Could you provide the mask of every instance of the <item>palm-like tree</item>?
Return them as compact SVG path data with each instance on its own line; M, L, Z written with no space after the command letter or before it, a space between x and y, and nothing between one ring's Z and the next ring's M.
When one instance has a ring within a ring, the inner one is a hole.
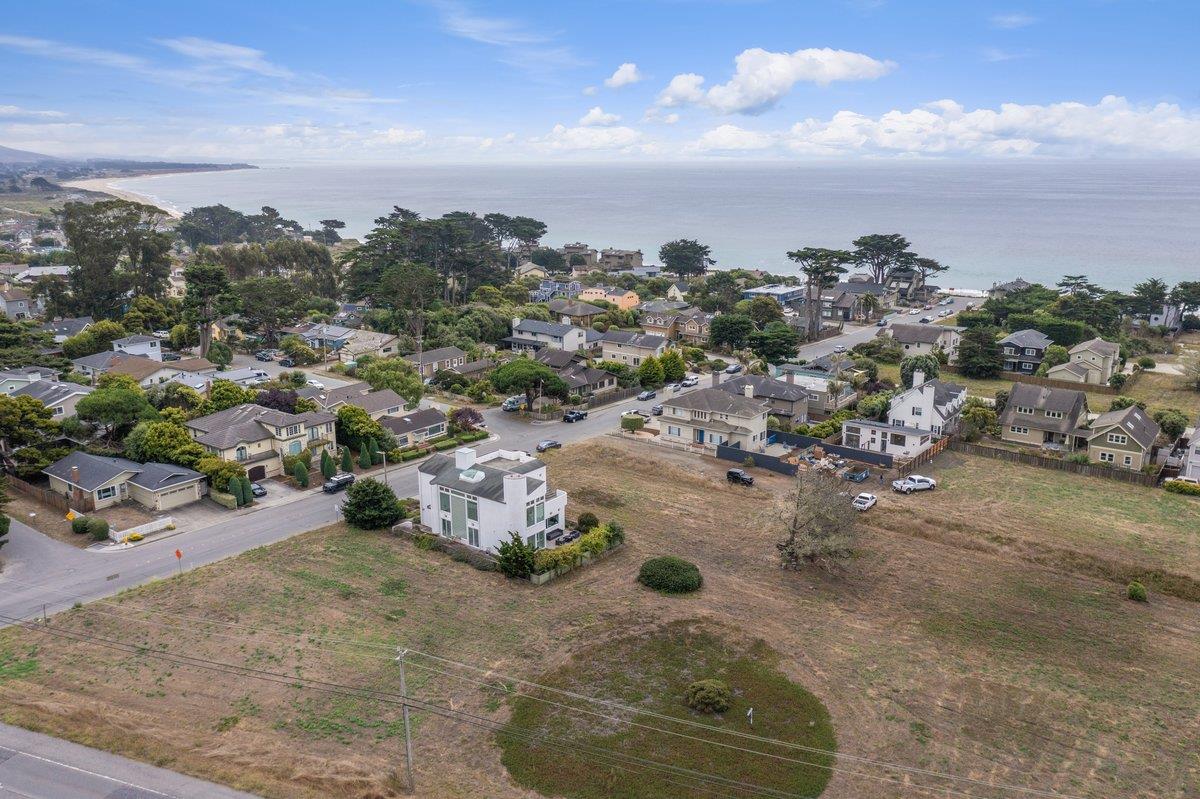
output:
M861 302L861 306L866 315L867 319L870 320L882 309L882 303L878 296L868 293L863 295Z
M813 340L820 334L820 295L822 290L836 284L838 275L844 274L847 270L845 265L853 262L854 257L849 251L807 247L799 250L788 252L788 257L800 265L801 271L806 277L806 302L808 339Z

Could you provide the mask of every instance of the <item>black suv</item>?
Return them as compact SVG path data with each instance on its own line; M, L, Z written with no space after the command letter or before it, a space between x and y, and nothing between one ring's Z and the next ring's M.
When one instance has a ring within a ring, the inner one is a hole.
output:
M564 414L562 421L569 423L577 422L586 419L588 415L586 411L570 410Z
M726 476L728 482L747 486L751 486L755 483L753 476L748 474L742 469L734 468L728 470Z
M348 473L339 473L325 481L322 486L322 490L326 493L335 493L345 489L355 482L355 475Z

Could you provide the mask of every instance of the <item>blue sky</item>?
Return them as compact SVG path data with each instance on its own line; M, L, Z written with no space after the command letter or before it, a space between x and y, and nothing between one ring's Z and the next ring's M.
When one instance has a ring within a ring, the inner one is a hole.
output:
M1200 157L1200 3L1171 1L981 2L678 0L619 0L567 2L448 0L378 3L257 2L46 2L28 5L0 29L0 144L54 154L273 161L504 161L882 158Z

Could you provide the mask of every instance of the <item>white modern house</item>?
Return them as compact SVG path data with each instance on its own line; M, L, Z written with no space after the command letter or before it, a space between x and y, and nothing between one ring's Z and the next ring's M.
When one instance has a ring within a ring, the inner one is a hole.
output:
M563 528L567 496L564 491L549 489L546 464L526 452L500 450L478 457L475 448L461 447L451 455L437 454L422 462L418 468L421 523L437 534L494 553L514 532L534 548L545 547L547 532Z
M157 361L163 361L162 354L161 341L153 336L137 334L118 339L112 341L112 348L114 352L120 352L145 357Z
M887 420L894 426L920 428L938 436L951 434L957 431L962 408L966 398L966 387L935 379L926 381L924 371L916 370L913 374L913 387L891 398Z
M914 457L932 446L934 435L930 430L910 426L858 419L842 421L842 445L868 451L888 454L902 458Z

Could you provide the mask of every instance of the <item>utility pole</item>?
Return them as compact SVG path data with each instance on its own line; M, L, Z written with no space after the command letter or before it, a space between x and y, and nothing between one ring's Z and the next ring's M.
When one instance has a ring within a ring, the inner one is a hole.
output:
M404 661L408 651L407 649L400 649L396 659L399 666L400 678L400 689L403 697L402 714L405 741L407 788L410 793L415 793L415 785L412 766L413 760L407 687Z

